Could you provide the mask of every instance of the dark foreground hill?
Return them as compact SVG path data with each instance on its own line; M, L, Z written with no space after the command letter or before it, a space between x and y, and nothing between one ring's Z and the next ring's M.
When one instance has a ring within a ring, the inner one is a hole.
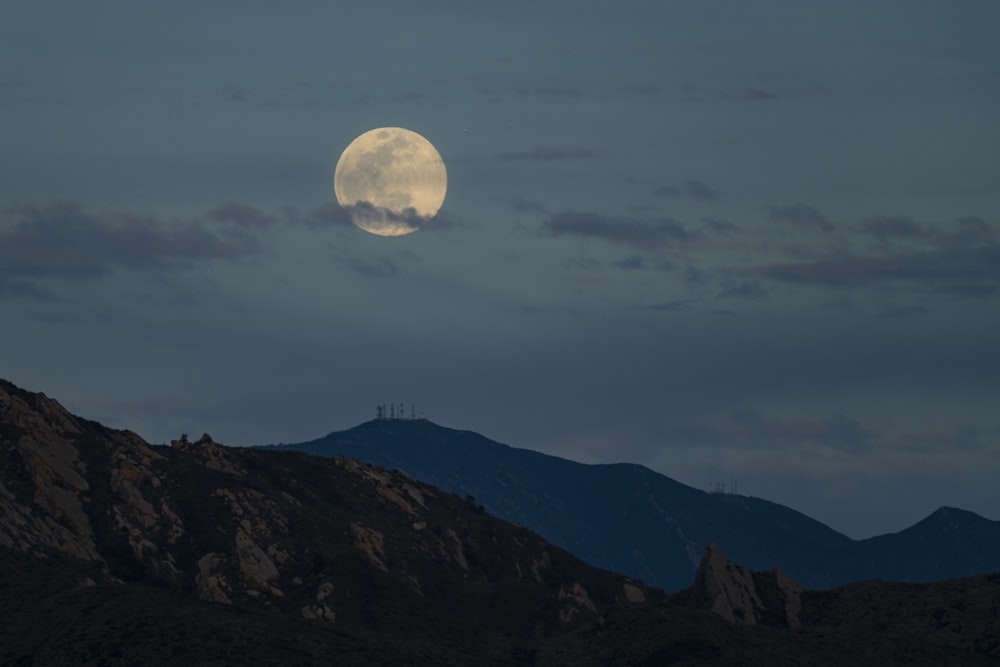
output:
M487 515L478 506L403 475L347 459L319 459L299 453L226 448L207 438L160 447L67 413L57 402L0 382L0 665L324 665L335 664L496 665L519 664L881 664L901 660L911 664L984 664L1000 656L1000 623L995 616L1000 580L986 578L898 590L878 583L818 593L804 592L779 571L748 574L713 548L705 553L693 587L672 604L664 593L621 575L593 568L527 530ZM904 625L898 607L907 605Z
M1000 571L1000 523L958 509L944 508L902 533L855 541L794 510L759 498L699 491L637 464L587 465L497 443L475 433L444 428L426 420L378 419L312 441L276 447L327 456L349 456L401 472L464 497L470 495L495 516L526 526L592 564L620 572L674 592L690 584L705 545L713 542L722 546L736 561L758 570L777 565L810 588L829 587L863 579L931 581Z

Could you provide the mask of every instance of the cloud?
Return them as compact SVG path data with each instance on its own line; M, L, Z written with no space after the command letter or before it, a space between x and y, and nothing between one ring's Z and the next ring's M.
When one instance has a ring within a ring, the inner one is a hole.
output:
M928 229L910 218L900 217L889 217L883 216L868 218L862 221L858 227L859 232L873 236L883 242L889 242L901 239L907 240L928 237Z
M301 225L312 228L339 227L353 226L349 211L341 206L336 202L331 201L313 209L307 213L301 214L294 208L285 209L285 218L289 225Z
M746 229L736 224L711 218L703 218L701 222L713 232L720 235L727 235L735 233L744 233Z
M951 296L958 298L987 298L995 296L1000 292L1000 285L996 284L959 283L957 284L945 285L934 288L935 293Z
M663 92L661 87L654 84L632 84L619 89L623 92L641 95L651 95Z
M688 180L683 186L679 187L665 185L658 188L653 191L654 195L662 196L679 197L684 195L700 201L716 201L719 197L719 193L700 181L696 180Z
M367 278L375 278L379 279L392 278L396 277L399 271L397 265L391 258L382 256L368 260L360 259L354 259L350 261L350 268L357 273Z
M621 269L628 270L641 270L646 268L645 263L643 258L637 255L631 255L620 260L614 263L615 266Z
M394 211L385 207L376 206L366 201L360 201L352 205L343 207L348 213L351 219L361 221L365 224L376 229L389 229L394 230L401 228L410 232L418 230L432 218L418 214L415 208L408 207L399 212Z
M978 285L980 289L1000 285L1000 245L970 249L917 252L885 258L878 258L847 256L811 262L769 264L735 272L771 279L778 282L834 286L861 286L886 283L926 284L941 289L947 289L950 283L959 283L965 290Z
M647 259L638 255L631 255L613 263L614 267L624 270L634 271L645 270L653 270L667 272L675 270L675 266L670 262L662 260L652 263Z
M594 213L578 212L564 212L550 217L544 221L541 231L544 235L555 237L560 236L573 236L598 239L611 243L649 250L678 246L701 237L700 232L692 232L679 223L669 218L649 219L609 216Z
M638 310L673 312L685 311L689 309L691 304L690 300L679 300L678 300L653 304L649 304L637 306Z
M241 86L235 85L230 85L225 88L224 93L225 97L228 101L241 102L246 100L250 94L248 90Z
M765 101L777 99L779 97L776 93L755 87L747 87L737 90L723 91L722 96L726 99L737 101Z
M515 89L515 94L520 97L538 97L558 99L579 99L585 96L584 92L576 88L566 87L555 87L547 86L545 87L523 88Z
M833 232L835 228L834 224L815 208L804 204L795 204L787 206L770 208L770 217L772 221L780 223L789 223L794 226L817 229L824 232Z
M242 228L266 228L271 226L277 221L275 217L249 205L230 202L209 211L206 217L219 222L231 223Z
M859 454L868 451L880 440L881 436L877 431L865 428L856 420L842 414L835 414L828 418L820 420L795 419L769 419L757 413L742 413L733 415L729 422L723 426L723 432L731 439L744 442L756 442L771 446L800 446L804 444L814 444L852 454Z
M686 191L692 198L703 201L716 201L719 197L718 192L710 188L701 181L691 180L685 184Z
M772 221L806 231L819 232L820 243L776 246L784 254L799 261L774 261L727 272L731 275L764 278L782 283L854 288L876 285L903 286L931 293L962 298L989 298L1000 292L1000 224L976 217L959 218L948 223L923 223L904 216L871 216L856 224L834 224L813 207L802 204L770 209Z
M880 319L908 319L931 312L928 308L920 306L902 306L900 307L892 307L884 309L876 316Z
M411 91L411 92L404 93L390 97L389 100L392 103L396 103L419 102L427 98L424 93L416 92Z
M332 201L303 214L292 208L284 210L285 221L291 225L300 225L311 228L348 227L353 228L355 216L369 220L377 226L402 226L414 231L418 229L429 231L437 231L462 226L461 222L440 214L431 217L421 216L412 207L398 213L383 207L377 207L368 202L359 202L352 206L344 207Z
M520 197L516 197L510 202L513 209L521 213L538 212L544 212L545 208L541 203L529 200L526 200Z
M598 153L589 149L567 149L548 147L537 147L529 151L511 152L503 153L499 157L506 160L571 160L594 159L601 157Z
M4 277L4 272L0 271L0 299L8 298L15 299L25 298L40 301L56 302L63 300L53 292L34 283L16 279Z
M983 429L987 435L986 439L980 438L980 432L974 428L967 427L961 429L956 433L932 432L926 433L904 433L894 436L892 445L896 448L912 452L922 453L972 451L982 450L990 442L995 442L999 429Z
M141 270L171 266L187 266L195 262L239 259L260 251L257 239L239 227L227 226L213 227L200 220L166 221L150 216L129 213L97 214L87 211L77 202L56 201L38 205L26 205L8 208L3 216L8 221L0 235L0 278L59 276L97 277L118 269Z
M757 283L743 282L726 286L719 292L718 296L724 298L735 298L747 300L756 300L765 299L769 297L767 290Z

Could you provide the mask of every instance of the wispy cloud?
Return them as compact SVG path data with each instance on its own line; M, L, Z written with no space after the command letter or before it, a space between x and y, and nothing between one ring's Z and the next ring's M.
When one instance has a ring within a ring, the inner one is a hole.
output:
M676 312L689 310L691 306L691 300L678 299L666 302L651 304L647 304L636 306L636 309L650 311Z
M537 97L555 99L573 100L583 98L587 93L577 88L569 87L540 86L531 88L519 88L514 90L515 95L522 97Z
M285 208L284 215L287 223L291 225L301 225L312 228L341 227L353 226L349 211L335 202L328 202L305 213L301 213L295 208Z
M831 232L835 231L835 225L816 209L810 206L800 203L791 205L770 208L770 217L772 221L779 223L786 223L798 227L806 227L815 229L825 232Z
M613 263L614 267L624 270L635 271L639 271L652 270L666 272L672 271L676 268L671 262L664 260L660 260L652 261L645 257L638 255L631 255Z
M258 239L244 230L241 225L223 224L212 225L201 219L167 221L151 216L132 213L94 213L86 210L77 202L56 201L38 205L25 205L8 208L2 217L6 223L0 233L0 276L7 278L55 276L101 276L118 269L142 270L167 266L186 266L196 262L239 259L260 252ZM222 215L222 223L233 222Z
M283 215L286 224L316 229L338 227L355 228L354 219L367 220L372 227L401 228L410 230L441 231L463 226L461 221L439 213L431 217L419 215L413 207L398 212L363 201L351 206L344 207L333 200L304 213L292 208L284 208Z
M527 200L520 197L515 197L510 202L511 206L514 210L522 213L537 212L544 212L545 208L541 203L531 200Z
M397 264L389 257L381 256L370 259L354 259L349 262L350 268L355 272L364 277L382 279L396 277L399 272Z
M655 249L679 246L701 237L700 232L688 230L685 226L669 218L650 219L610 216L593 213L571 211L554 215L545 220L541 229L542 234L548 236L573 236L596 239L615 244L630 246L641 249Z
M747 300L759 300L768 298L769 294L765 288L758 283L745 281L723 286L718 295L720 298L731 298Z
M724 236L739 233L745 233L745 228L737 224L721 220L710 218L702 218L702 224L716 234Z
M587 149L570 149L550 147L537 147L531 150L523 151L502 153L499 157L505 160L582 160L599 158L603 156L593 150Z
M1000 284L1000 246L985 248L920 252L884 258L846 256L811 262L775 263L759 266L736 272L788 283L854 287L890 283L905 283L946 288L949 283L958 283L968 288L975 285L992 288Z
M640 95L652 95L661 93L663 90L660 86L653 84L634 84L625 86L620 89L621 92Z
M687 196L700 201L715 201L719 199L719 193L701 181L697 180L689 180L680 186L666 185L656 188L652 193L659 196L677 197Z
M723 91L722 96L726 99L737 101L748 101L753 102L766 101L778 99L779 95L771 91L755 87L745 87L745 88Z
M793 419L771 418L755 412L743 412L732 415L729 420L720 425L721 435L729 442L762 445L767 448L779 448L812 444L852 454L861 454L870 450L879 443L882 435L874 429L867 428L854 418L841 414L836 414L824 419Z
M272 226L278 221L276 217L252 206L240 203L230 202L210 210L205 217L218 222L230 223L243 228L267 228Z
M876 316L881 319L908 319L922 315L931 312L928 308L921 306L901 306L887 308L882 311Z

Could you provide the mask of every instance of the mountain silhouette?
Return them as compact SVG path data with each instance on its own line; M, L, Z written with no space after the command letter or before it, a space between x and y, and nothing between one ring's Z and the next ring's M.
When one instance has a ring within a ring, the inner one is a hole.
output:
M423 419L382 419L306 442L272 446L324 456L349 456L406 474L464 497L470 496L496 516L527 527L592 564L621 573L674 592L690 585L703 550L710 543L717 543L734 560L753 570L777 566L808 588L826 588L862 579L925 581L971 576L1000 570L1000 524L961 510L943 509L900 533L856 541L793 509L758 498L725 493L706 493L636 464L589 465L498 443L476 433L446 428Z
M317 458L303 453L222 446L207 435L160 445L69 413L55 400L0 380L0 662L19 667L79 665L365 665L369 664L470 665L994 664L1000 657L1000 574L929 584L862 582L823 591L807 590L780 570L756 571L734 564L717 544L704 548L689 588L672 597L631 577L593 567L525 528L491 516L472 497L464 499L402 473L342 457ZM951 509L934 515L931 528L966 535L977 519ZM617 484L645 483L632 466L612 466ZM780 509L777 515L800 521L798 514ZM503 473L507 484L520 478Z

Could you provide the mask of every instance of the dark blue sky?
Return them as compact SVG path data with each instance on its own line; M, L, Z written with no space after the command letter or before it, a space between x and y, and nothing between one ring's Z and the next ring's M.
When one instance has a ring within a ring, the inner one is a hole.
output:
M0 376L58 398L77 412L157 441L205 431L230 445L305 440L367 420L379 402L404 401L436 422L584 462L636 461L699 488L738 478L740 491L791 505L855 537L899 529L946 503L1000 519L1000 122L1000 6L994 1L742 2L356 3L8 2L0 10ZM364 233L333 202L332 172L341 151L360 133L384 125L414 129L435 144L448 167L449 194L437 219L415 235L388 239Z

